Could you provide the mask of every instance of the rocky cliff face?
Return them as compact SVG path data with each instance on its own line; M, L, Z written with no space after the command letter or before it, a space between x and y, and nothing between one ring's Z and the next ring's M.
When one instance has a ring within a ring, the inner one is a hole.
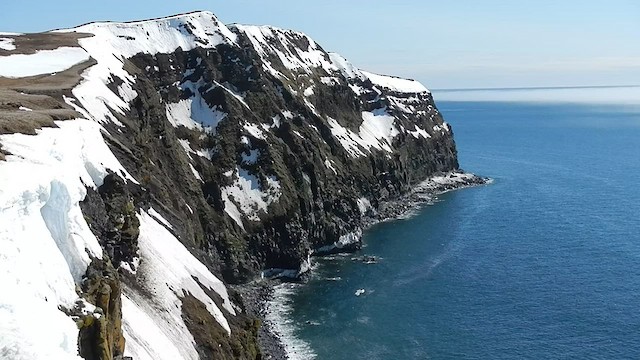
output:
M61 310L75 319L80 332L74 344L72 329L64 330L72 344L65 348L29 349L30 343L0 340L3 353L23 355L33 350L39 358L59 351L72 357L76 343L81 357L107 359L130 355L136 358L260 358L255 342L258 323L244 313L240 300L223 285L246 282L262 274L296 276L308 269L310 255L359 248L363 216L433 174L458 169L453 133L437 110L429 91L417 82L358 70L338 54L328 53L303 33L266 26L223 25L209 12L199 12L167 18L131 23L97 23L41 35L8 36L0 53L0 130L5 164L0 163L0 184L12 184L15 178L37 170L44 174L38 183L10 186L0 200L16 211L6 213L5 219L43 223L38 235L70 270L60 275L66 287L64 296L52 288L53 306L37 286L22 295L36 300L48 317ZM66 65L29 73L15 71L15 55L48 57L43 49L65 59ZM15 228L1 235L6 245L18 249L28 235ZM59 48L30 40L38 37L65 44ZM28 332L28 325L14 324L11 331ZM9 303L13 315L20 313L18 303ZM52 205L57 217L40 210Z

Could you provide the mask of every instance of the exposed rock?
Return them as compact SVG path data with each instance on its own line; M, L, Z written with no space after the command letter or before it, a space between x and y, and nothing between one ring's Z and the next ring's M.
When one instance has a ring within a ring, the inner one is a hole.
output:
M182 304L183 318L196 342L198 353L203 360L232 359L249 359L253 360L262 359L262 355L257 343L257 336L261 320L241 314L228 317L233 320L230 325L232 329L230 336L221 328L203 304L193 296L187 295L181 298Z
M82 316L79 321L79 355L86 359L107 360L122 357L125 347L125 340L122 331L121 289L119 276L109 260L94 259L91 264L82 283L82 296L90 303L96 306L98 317L94 314Z

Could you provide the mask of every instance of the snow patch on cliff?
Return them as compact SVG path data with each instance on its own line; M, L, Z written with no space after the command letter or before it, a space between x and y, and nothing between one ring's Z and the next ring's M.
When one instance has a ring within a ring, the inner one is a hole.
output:
M360 126L358 134L342 126L333 118L328 117L328 124L332 133L349 153L353 157L358 157L366 155L365 151L370 152L372 148L388 152L392 152L393 150L391 145L394 137L400 134L394 123L396 119L384 111L386 109L379 109L373 112L362 112L362 117L363 121Z
M416 139L420 137L427 138L431 138L431 135L426 132L427 131L415 125L415 130L411 131L411 130L406 131L410 134Z
M217 107L211 108L197 92L195 95L187 99L184 99L176 103L172 103L166 104L166 116L170 123L175 127L183 126L190 129L194 129L203 130L209 132L215 132L218 123L224 119L228 114L218 109Z
M365 197L360 197L362 198L357 199L357 203L358 207L359 210L362 215L366 214L369 210L373 209L373 208L369 200Z
M246 170L238 167L235 171L230 171L225 174L233 179L233 185L222 188L222 195L225 206L225 211L238 225L245 229L240 216L238 216L240 212L253 221L260 221L259 216L260 212L267 212L268 205L276 201L281 196L281 188L280 184L275 177L269 176L263 184L255 175L251 174Z

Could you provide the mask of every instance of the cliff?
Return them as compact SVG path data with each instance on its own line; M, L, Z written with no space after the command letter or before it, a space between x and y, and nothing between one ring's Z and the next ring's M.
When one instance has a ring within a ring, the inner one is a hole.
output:
M359 248L364 216L431 175L458 169L452 130L439 113L428 90L415 81L361 71L337 54L329 53L303 33L266 26L224 25L210 12L195 12L166 18L127 23L94 23L42 34L0 35L0 249L3 296L0 303L0 350L11 358L62 358L113 359L128 355L136 359L219 358L261 358L255 339L259 322L247 314L240 299L226 284L241 284L260 276L297 276L308 270L311 255Z

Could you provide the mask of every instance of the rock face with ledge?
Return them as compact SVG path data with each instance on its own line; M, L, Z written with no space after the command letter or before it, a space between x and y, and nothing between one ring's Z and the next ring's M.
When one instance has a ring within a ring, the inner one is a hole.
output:
M224 285L244 283L263 274L297 276L308 269L310 255L359 248L364 216L377 209L380 203L400 196L429 176L458 169L453 132L436 108L430 92L416 81L360 71L338 54L328 53L304 33L267 26L224 25L210 12L195 12L166 18L126 23L94 23L43 34L7 35L0 50L0 134L0 173L15 165L37 172L43 158L53 164L76 156L81 166L46 176L67 191L75 182L58 180L65 175L80 180L86 191L70 203L60 223L87 227L93 233L71 243L72 231L57 239L51 226L43 230L43 239L55 239L62 261L85 272L84 276L61 275L76 284L52 310L39 303L51 315L60 308L83 324L93 324L87 317L102 318L88 329L80 325L80 353L96 358L115 358L130 354L135 358L260 358L255 342L258 323L244 313L241 300ZM46 144L76 143L89 134L95 137L87 145L70 148L64 156L45 149ZM51 354L51 350L28 349L29 343L14 341L11 354ZM84 242L99 247L79 257L70 256L67 248ZM24 62L47 64L40 72L36 66L27 74L15 69L17 56ZM113 309L100 309L102 292L112 297L121 293L122 301L111 301ZM2 234L2 241L27 236L17 231ZM73 306L74 292L88 307ZM0 196L0 209L14 200ZM0 187L9 184L9 178L0 178ZM49 225L50 217L35 215ZM64 134L77 128L76 137ZM97 156L93 145L102 145ZM36 288L25 296L37 296ZM37 157L29 148L38 147Z

